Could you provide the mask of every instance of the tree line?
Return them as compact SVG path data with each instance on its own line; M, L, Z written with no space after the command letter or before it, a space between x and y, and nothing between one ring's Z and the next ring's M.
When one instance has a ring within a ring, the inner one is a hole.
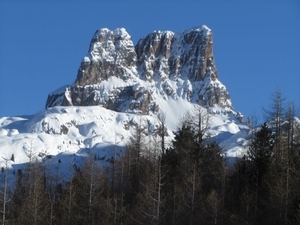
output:
M62 183L55 171L47 173L43 163L32 160L28 163L25 169L16 171L15 189L11 192L6 186L5 180L1 200L2 224L19 224L30 225L45 224L88 225L104 224L123 225L130 224L173 225L186 224L190 225L203 224L276 224L280 225L295 224L300 224L300 129L294 119L296 114L294 105L290 104L285 108L283 99L280 92L276 91L270 108L265 111L268 118L259 128L253 128L247 154L235 161L234 165L229 166L225 156L217 143L207 137L208 124L209 120L201 110L193 116L189 115L181 122L170 147L166 149L164 141L166 133L164 116L160 116L161 125L156 138L150 140L145 138L143 126L137 125L132 139L121 156L117 157L116 151L106 167L100 166L98 158L90 154L85 163L81 168L72 167L73 177L66 183ZM7 178L6 168L1 173L3 178Z

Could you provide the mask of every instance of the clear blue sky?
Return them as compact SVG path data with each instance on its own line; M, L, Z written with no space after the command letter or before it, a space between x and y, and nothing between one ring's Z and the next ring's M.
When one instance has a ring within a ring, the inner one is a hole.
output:
M0 0L0 116L11 116L29 114L33 114L44 108L48 93L66 84L70 84L75 80L80 62L87 52L91 38L97 29L105 27L112 29L124 27L132 37L135 44L142 37L155 30L163 30L180 31L184 29L204 24L212 29L214 36L214 54L220 80L225 84L231 96L235 110L242 112L246 116L261 112L261 106L269 104L271 94L279 85L283 94L289 101L294 101L299 106L300 98L300 1L294 0L244 1L240 0L232 1L191 1L187 0L183 1L111 1L104 3L97 1L26 1Z

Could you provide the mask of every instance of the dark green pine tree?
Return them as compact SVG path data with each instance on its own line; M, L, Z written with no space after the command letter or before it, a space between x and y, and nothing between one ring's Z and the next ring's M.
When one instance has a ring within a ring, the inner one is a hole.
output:
M224 174L224 166L223 161L224 163L221 153L221 149L216 142L213 141L205 146L205 147L201 149L201 156L200 160L201 160L202 182L202 187L203 191L207 193L211 191L213 189L220 190L222 185L222 177Z
M164 207L161 208L164 213L164 217L161 222L163 224L192 224L195 220L196 209L198 205L197 202L197 191L200 184L200 177L197 173L199 167L195 155L197 154L198 146L196 134L190 122L184 121L180 129L176 132L172 144L172 148L167 149L165 154L162 157L162 163L163 173L167 174L162 179L163 187L162 193L164 201Z
M197 143L196 136L195 132L191 125L187 122L185 122L182 126L180 130L175 135L175 137L173 143L173 150L178 154L183 157L184 156L190 156L191 153L192 155L194 151L193 150L197 147Z
M271 178L266 175L270 174L272 157L274 148L274 138L272 134L272 130L264 123L259 131L255 135L248 151L249 173L249 178L250 184L249 189L253 194L254 211L253 214L253 222L256 224L268 224L271 217L269 213L268 209L271 203L270 196L271 188L270 183L267 178Z
M259 181L261 178L266 172L270 164L272 155L273 155L274 145L274 138L272 134L272 130L268 127L266 123L264 123L261 127L261 129L256 133L254 138L247 153L248 153L248 157L252 165L252 169L256 171L256 172L259 176Z

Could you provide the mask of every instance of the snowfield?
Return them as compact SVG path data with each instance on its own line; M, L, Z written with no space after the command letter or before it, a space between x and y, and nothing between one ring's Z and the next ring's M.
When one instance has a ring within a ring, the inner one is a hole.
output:
M61 172L66 180L70 175L69 170L75 165L79 166L85 158L89 155L96 157L105 164L113 155L116 149L119 156L133 136L137 126L143 127L143 134L145 141L156 141L160 138L157 133L160 123L159 118L155 115L139 115L112 111L99 106L90 106L88 107L55 107L43 110L31 116L7 117L0 118L0 166L5 167L6 160L11 169L12 173L31 159L43 160L54 168L60 168ZM238 121L237 117L237 113L229 109L224 109L216 106L207 110L199 106L183 100L169 100L160 103L162 112L167 116L165 122L167 129L166 145L170 147L174 132L180 127L180 121L185 115L183 111L187 112L191 115L196 113L199 108L209 115L209 129L208 134L219 143L227 157L240 157L246 152L247 139L249 135L249 129L245 124ZM14 155L14 161L10 160Z

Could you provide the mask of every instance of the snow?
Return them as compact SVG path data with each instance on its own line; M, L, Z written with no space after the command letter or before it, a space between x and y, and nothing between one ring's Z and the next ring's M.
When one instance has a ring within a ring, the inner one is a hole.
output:
M49 95L59 95L64 93L69 86L70 85L65 85L61 87L50 93Z
M117 56L116 54L119 50L120 49L125 49L130 50L130 47L134 46L130 36L124 28L118 28L114 30L110 30L106 28L103 28L96 31L93 37L92 42L90 46L89 53L86 57L84 57L82 61L87 63L91 61L102 61L104 60L113 62Z
M131 39L131 37L127 32L125 28L118 28L113 31L114 36L119 37L123 39Z
M20 164L28 161L28 155L31 153L36 156L41 155L49 155L56 156L55 158L64 153L73 154L86 153L88 150L100 154L102 158L116 143L121 151L130 140L133 134L136 125L139 124L145 128L146 136L149 137L154 134L154 130L158 128L159 122L157 116L144 115L137 115L129 113L115 112L99 106L81 107L75 107L55 107L43 110L30 117L9 117L1 118L0 135L0 153L3 158L10 158L13 153L16 161L11 164ZM248 129L246 125L238 122L233 111L227 112L217 106L209 111L210 118L210 133L224 149L228 156L235 156L236 152L240 152L248 134ZM156 104L160 104L160 112L166 115L166 124L168 131L167 144L170 144L173 136L172 132L178 129L179 122L186 112L194 113L198 106L183 99L173 100L175 99L159 100ZM4 161L0 159L0 165L3 165Z
M83 62L88 63L91 61L89 57L85 56L83 59Z
M125 28L116 28L116 29L112 31L107 28L102 28L98 30L94 33L93 39L98 39L108 34L108 38L113 38L114 36L117 37L121 37L123 39L131 39L131 37L127 32Z
M165 124L167 128L167 135L165 139L167 147L171 145L174 136L173 132L176 132L180 126L180 122L187 112L192 115L200 109L209 116L209 131L208 135L220 145L226 157L242 157L246 152L249 135L249 128L244 124L239 122L237 118L237 113L230 109L217 106L206 109L181 97L174 98L169 96L162 98L160 94L154 91L156 89L154 85L152 96L159 107L159 111L157 114L139 115L135 112L116 112L99 106L77 107L73 106L65 107L58 106L42 110L34 115L21 117L6 117L0 118L0 166L5 167L5 159L10 159L14 153L15 162L9 160L9 165L12 180L15 176L12 173L18 169L24 167L24 163L29 162L29 156L33 155L35 159L43 162L54 170L58 170L63 180L69 180L72 174L74 164L80 168L86 157L95 155L100 159L100 163L104 165L108 164L108 160L112 157L115 148L117 151L117 155L121 155L127 144L129 144L133 136L136 126L139 125L144 128L144 135L146 141L154 140L159 141L160 137L157 134L157 130L160 124L158 117L159 114L165 114ZM117 78L112 78L109 83L110 89L124 84ZM143 85L142 81L138 80L136 84L132 81L128 82L134 85ZM107 91L104 87L108 87L103 84L102 94ZM188 89L189 85L185 85L181 82L184 87ZM176 83L171 83L171 85L176 85Z

